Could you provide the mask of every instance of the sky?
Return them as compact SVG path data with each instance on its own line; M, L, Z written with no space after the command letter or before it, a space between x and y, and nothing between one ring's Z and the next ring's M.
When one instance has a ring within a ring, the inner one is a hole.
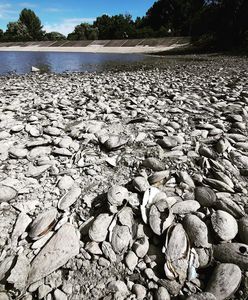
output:
M20 11L24 8L32 9L40 19L44 28L47 32L56 31L60 32L66 35L73 31L74 27L82 22L92 23L97 17L105 14L110 15L130 13L134 19L138 16L144 16L147 10L151 7L155 0L80 0L39 0L41 1L33 0L28 0L28 2L15 0L0 0L0 28L5 31L8 22L17 21L19 16Z

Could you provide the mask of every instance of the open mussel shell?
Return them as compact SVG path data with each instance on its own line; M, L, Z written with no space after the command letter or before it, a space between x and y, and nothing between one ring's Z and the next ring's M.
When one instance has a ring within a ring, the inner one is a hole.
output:
M212 214L211 217L211 221L213 229L216 234L221 240L226 241L232 240L237 235L238 231L238 226L237 222L233 216L226 212L221 210L218 210Z
M229 263L225 263L218 265L213 272L207 286L206 291L211 293L212 294L219 300L229 299L235 292L238 288L240 284L242 275L240 268L237 265Z
M18 192L13 188L9 186L3 185L0 184L0 203L3 202L7 202L15 198L18 194Z
M170 177L170 171L168 170L164 170L166 171L159 171L154 173L148 177L148 180L151 185L156 185L161 184L168 180Z
M34 240L36 240L42 237L52 229L56 222L58 210L54 208L52 208L44 212L37 216L35 220L31 223L29 233L29 237Z
M190 248L189 247L189 243L187 235L182 225L180 223L176 225L172 225L168 230L166 235L165 248L165 257L166 261L164 267L165 273L167 278L171 280L178 278L181 283L186 279L187 275L188 264Z
M199 202L201 206L207 207L211 207L215 205L216 199L216 195L214 191L211 188L203 186L198 186L197 188L196 186L194 193L195 191L195 199Z
M223 244L213 245L213 257L218 261L225 263L232 263L237 265L243 270L248 271L248 246L247 244L237 243L221 243Z
M151 228L155 234L160 235L164 233L167 228L171 225L174 219L174 217L168 204L165 200L161 200L151 205L151 207L149 213L149 223Z
M227 197L219 197L218 195L218 201L217 199L215 207L217 208L217 209L225 211L232 215L232 216L236 218L240 218L244 216L245 214L243 210L239 207L239 205L234 202L234 201Z

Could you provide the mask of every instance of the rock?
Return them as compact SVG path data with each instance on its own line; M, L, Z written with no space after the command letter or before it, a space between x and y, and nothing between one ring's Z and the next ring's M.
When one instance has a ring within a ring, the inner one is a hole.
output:
M207 286L206 291L214 295L217 299L222 300L226 299L232 296L238 288L240 284L241 280L241 272L240 268L236 265L232 264L219 264L215 269L209 281Z
M66 294L59 289L56 289L54 292L54 300L66 300L68 299Z
M129 247L132 241L132 236L127 226L123 226L115 225L112 235L111 244L115 253L119 254L123 254Z
M59 180L58 185L59 189L69 190L72 186L74 183L74 181L72 177L70 176L66 175L64 176Z
M143 285L139 284L134 284L132 288L132 292L136 295L137 300L141 300L145 299L146 295L146 289Z
M14 188L8 186L2 185L0 185L0 203L3 202L7 202L13 199L17 196L18 193L17 192Z
M108 231L109 226L112 221L113 217L108 214L100 214L94 221L91 226L89 230L89 236L91 240L97 242L101 242L105 241L106 237L107 237Z
M7 281L15 286L15 288L21 291L23 291L25 288L27 284L27 281L30 268L30 263L26 256L24 255L19 255L17 259L17 261L14 267L11 271L10 275L7 279Z
M31 263L30 273L28 277L28 283L30 284L43 278L58 269L62 266L67 263L67 261L75 256L79 253L79 237L74 227L71 224L67 223L58 230L58 231L41 250Z
M8 295L4 292L0 292L0 300L9 300L9 299Z
M134 252L133 251L129 251L126 256L125 258L125 262L127 266L130 269L128 270L134 271L135 268L138 262L138 258Z
M171 300L170 295L166 288L162 287L159 287L156 293L155 298L157 300L170 300L170 298Z
M248 244L248 217L244 217L242 218L238 221L238 225L239 231L238 230L239 236L240 238L243 243Z
M226 212L225 211L217 210L216 212L211 215L211 218L212 226L214 230L217 235L221 240L226 241L234 239L238 232L238 225L236 221L233 216Z
M203 292L201 293L195 294L190 296L185 299L187 300L217 300L217 298L212 294L207 292Z

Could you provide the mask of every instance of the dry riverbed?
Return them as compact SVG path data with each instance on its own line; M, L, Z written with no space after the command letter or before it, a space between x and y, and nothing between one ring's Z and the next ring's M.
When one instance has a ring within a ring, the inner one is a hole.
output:
M0 300L16 299L75 300L87 299L120 300L158 300L179 299L196 300L247 299L248 295L248 136L247 132L248 110L248 66L246 58L194 56L177 58L165 58L155 64L133 70L111 70L103 73L41 74L0 76Z

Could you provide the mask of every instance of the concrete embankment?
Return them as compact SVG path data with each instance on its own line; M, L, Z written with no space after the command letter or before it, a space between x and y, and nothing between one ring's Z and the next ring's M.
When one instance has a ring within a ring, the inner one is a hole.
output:
M168 50L184 46L190 43L190 37L168 37L166 38L146 39L112 40L79 41L52 41L30 42L12 42L0 43L0 51L15 51L56 52L78 52L113 53L154 53Z

